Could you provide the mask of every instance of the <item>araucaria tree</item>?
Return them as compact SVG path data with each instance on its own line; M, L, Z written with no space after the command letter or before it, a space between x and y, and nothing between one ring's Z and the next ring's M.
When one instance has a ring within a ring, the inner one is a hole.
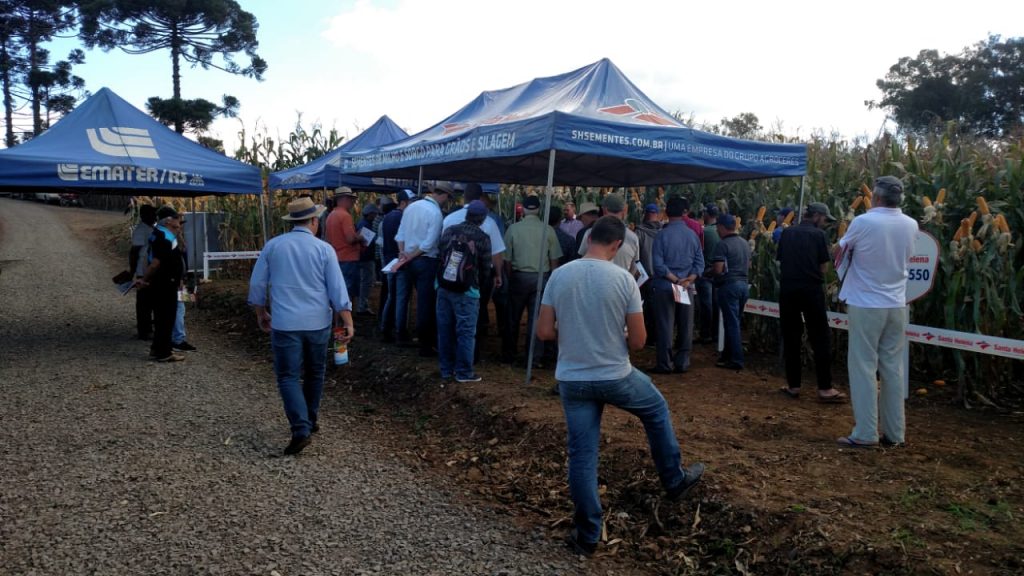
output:
M173 95L171 99L151 98L149 102L150 113L182 134L186 128L202 131L217 115L223 115L237 108L237 100L225 94L223 107L202 99L186 100L181 97L181 62L207 69L211 68L261 80L268 64L257 54L258 42L256 37L258 23L252 14L243 10L235 0L81 0L82 38L89 47L98 46L106 50L118 48L133 55L167 49L171 54ZM248 64L240 65L234 58L240 52L248 58Z

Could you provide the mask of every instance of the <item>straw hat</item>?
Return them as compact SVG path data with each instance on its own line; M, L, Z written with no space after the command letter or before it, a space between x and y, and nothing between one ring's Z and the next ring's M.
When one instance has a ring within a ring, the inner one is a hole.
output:
M320 217L327 208L321 205L315 205L311 199L307 197L302 197L288 203L287 208L289 214L282 218L287 221L300 221L309 219L315 217Z

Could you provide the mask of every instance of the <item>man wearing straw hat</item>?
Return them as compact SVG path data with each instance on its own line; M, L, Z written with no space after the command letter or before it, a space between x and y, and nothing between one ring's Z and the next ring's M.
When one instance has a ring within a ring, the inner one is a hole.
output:
M310 198L300 198L287 204L288 214L283 219L292 223L292 230L270 240L263 248L251 276L248 302L254 309L260 329L270 334L278 385L291 430L291 441L284 450L284 454L297 454L311 443L311 434L318 431L318 413L323 387L328 344L331 335L332 319L345 329L341 341L347 343L354 334L350 300L333 250L330 245L318 239L319 219L326 207L314 205Z

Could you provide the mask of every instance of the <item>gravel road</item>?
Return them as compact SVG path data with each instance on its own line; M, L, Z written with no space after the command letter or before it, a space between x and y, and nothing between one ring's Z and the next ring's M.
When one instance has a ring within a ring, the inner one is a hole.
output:
M133 339L133 296L119 297L109 279L121 269L88 238L90 231L120 220L119 214L54 207L0 197L0 501L0 575L224 574L303 575L338 574L575 574L596 570L533 531L516 527L509 517L462 501L442 479L423 476L379 444L338 398L326 396L321 420L323 431L300 457L279 456L289 434L268 362L252 360L239 346L190 323L189 340L200 348L183 363L160 365L147 361L148 344Z

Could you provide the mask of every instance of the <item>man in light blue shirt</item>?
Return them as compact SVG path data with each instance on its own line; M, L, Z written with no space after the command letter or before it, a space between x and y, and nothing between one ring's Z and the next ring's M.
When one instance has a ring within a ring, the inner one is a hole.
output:
M251 275L248 302L254 309L260 329L270 334L278 386L291 429L291 441L285 449L285 454L297 454L311 443L310 434L318 431L317 418L322 394L328 344L331 336L332 317L345 331L340 341L347 343L354 335L350 300L332 247L316 237L324 207L314 205L310 198L300 198L288 204L288 215L283 219L294 224L292 231L271 239L263 248Z
M438 244L442 230L443 218L441 207L454 191L448 182L438 182L423 199L412 203L405 209L395 239L399 248L399 268L396 282L398 295L396 302L398 311L407 309L407 300L413 285L416 291L416 325L420 357L436 357L436 299L435 278L437 270L439 253Z

